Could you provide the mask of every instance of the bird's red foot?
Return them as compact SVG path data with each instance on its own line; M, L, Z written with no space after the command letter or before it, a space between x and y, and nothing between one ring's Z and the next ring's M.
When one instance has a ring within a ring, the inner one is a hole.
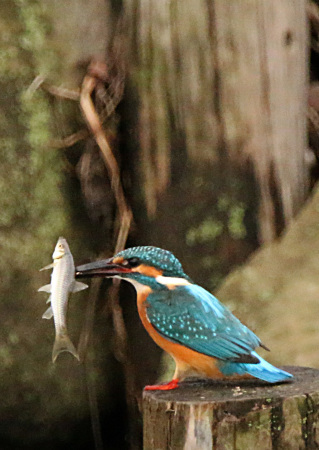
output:
M177 379L173 379L169 382L161 385L149 385L145 386L144 390L170 390L175 389L180 385L178 384L179 380Z

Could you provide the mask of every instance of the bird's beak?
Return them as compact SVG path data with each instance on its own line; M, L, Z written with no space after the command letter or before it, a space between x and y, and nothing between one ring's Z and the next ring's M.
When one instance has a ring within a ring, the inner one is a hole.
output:
M102 260L82 265L76 267L75 274L76 278L82 278L103 277L111 277L125 273L131 272L130 268L122 266L118 264L114 264L112 258L108 259Z

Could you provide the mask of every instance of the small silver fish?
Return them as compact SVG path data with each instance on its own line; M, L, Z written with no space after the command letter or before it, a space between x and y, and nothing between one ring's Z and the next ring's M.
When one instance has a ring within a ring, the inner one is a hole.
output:
M74 292L78 292L88 287L88 285L81 282L75 281L75 270L73 258L67 242L63 237L59 238L52 256L54 262L39 270L53 269L51 276L51 284L44 285L37 290L50 293L47 303L51 302L51 306L43 314L42 318L49 319L54 318L56 334L52 355L52 361L55 362L59 354L66 351L72 353L79 361L79 356L75 348L68 335L66 321L69 293Z

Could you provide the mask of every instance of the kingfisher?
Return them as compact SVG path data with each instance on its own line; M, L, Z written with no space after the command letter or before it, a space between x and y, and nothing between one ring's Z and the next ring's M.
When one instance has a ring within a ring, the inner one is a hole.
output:
M123 250L111 258L90 263L76 267L76 277L112 277L126 280L134 286L137 294L137 305L139 316L145 328L156 344L173 357L176 367L173 379L166 384L146 386L145 390L168 390L177 388L180 381L191 375L197 375L215 379L254 377L270 383L282 382L292 378L291 374L273 366L256 353L255 349L260 346L268 350L254 333L237 319L216 297L195 283L186 275L180 262L171 252L153 246L140 246Z

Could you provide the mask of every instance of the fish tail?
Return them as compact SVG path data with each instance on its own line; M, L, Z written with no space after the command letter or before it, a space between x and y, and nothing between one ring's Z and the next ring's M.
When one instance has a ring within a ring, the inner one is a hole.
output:
M62 334L57 334L55 340L52 353L52 359L53 363L55 362L59 354L63 352L67 352L71 353L74 357L80 361L80 359L77 351L75 347L67 334L61 333Z
M262 358L256 353L252 351L252 354L258 358L260 362L256 364L236 363L226 363L222 369L222 372L226 375L232 375L237 374L241 375L248 374L267 382L274 383L290 380L294 376L287 372L272 365Z

